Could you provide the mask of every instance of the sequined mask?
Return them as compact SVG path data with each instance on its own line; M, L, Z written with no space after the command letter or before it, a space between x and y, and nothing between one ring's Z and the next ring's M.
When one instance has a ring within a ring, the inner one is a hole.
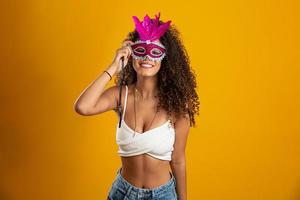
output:
M134 59L144 60L148 57L149 60L156 61L160 61L165 57L166 53L165 54L166 50L165 47L160 43L156 41L149 41L151 40L144 41L140 41L140 40L130 45L130 47L132 51L132 55Z

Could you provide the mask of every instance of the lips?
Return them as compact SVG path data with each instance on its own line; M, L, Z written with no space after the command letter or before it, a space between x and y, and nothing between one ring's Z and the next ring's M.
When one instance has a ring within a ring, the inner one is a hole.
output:
M150 63L146 62L141 62L140 65L141 66L144 68L152 68L154 65Z

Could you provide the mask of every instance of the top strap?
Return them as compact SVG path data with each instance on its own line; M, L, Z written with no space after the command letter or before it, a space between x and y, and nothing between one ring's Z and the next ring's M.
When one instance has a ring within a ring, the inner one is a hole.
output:
M124 119L124 118L126 110L127 101L128 93L128 87L129 86L125 85L126 90L125 97L124 108L122 118L123 121Z

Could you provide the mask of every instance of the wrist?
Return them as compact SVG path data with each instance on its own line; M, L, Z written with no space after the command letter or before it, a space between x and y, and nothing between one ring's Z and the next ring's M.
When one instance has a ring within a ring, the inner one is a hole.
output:
M114 66L112 65L111 65L104 71L106 71L113 77L115 74L116 70Z

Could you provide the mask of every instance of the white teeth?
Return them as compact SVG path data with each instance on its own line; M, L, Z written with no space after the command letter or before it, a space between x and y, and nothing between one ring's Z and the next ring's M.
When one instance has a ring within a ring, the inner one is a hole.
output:
M141 64L141 66L149 68L153 66L149 64Z

